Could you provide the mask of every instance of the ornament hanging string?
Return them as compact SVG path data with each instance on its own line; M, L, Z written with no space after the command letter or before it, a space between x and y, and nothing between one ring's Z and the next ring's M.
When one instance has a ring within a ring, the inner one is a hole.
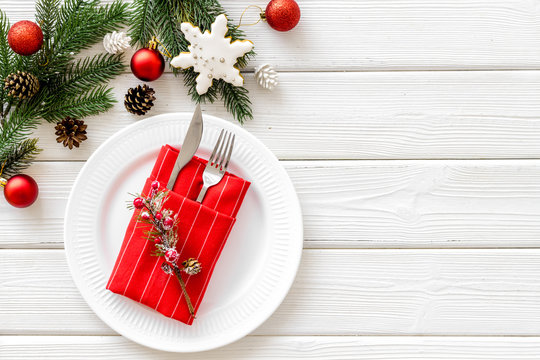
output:
M160 41L154 36L153 36L149 43L150 47L154 46L154 43L157 49L157 43L158 44L162 47L165 52L165 53L161 51L158 48L157 51L165 57L172 58L172 56L168 50L161 41Z
M266 17L264 10L259 6L255 5L249 5L249 6L245 8L241 15L239 20L239 24L236 27L236 29L240 28L242 26L252 26L258 24L261 20L264 21ZM248 24L242 24L242 20L245 14L250 8L256 8L260 10L259 18L256 22Z

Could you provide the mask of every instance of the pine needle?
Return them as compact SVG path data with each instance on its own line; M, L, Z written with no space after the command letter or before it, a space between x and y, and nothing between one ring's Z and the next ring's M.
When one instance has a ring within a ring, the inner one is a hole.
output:
M152 36L157 36L162 43L174 56L184 51L188 51L188 43L180 30L180 23L185 22L191 22L203 30L210 30L212 24L217 16L226 12L217 0L135 0L133 5L134 15L130 32L134 43L142 47L146 45ZM196 91L196 78L198 74L194 72L192 68L185 70L181 70L171 67L175 75L183 74L184 82L193 101L199 103L212 103L218 99L222 99L227 110L242 124L253 117L247 89L243 87L236 87L221 80L217 82L203 95L199 95ZM229 17L229 30L228 34L233 40L242 39L244 35L242 31L237 29L233 21ZM242 68L256 54L251 51L238 59L237 67Z
M24 168L28 167L41 150L37 146L38 138L27 139L2 152L0 155L0 164L4 164L4 169L2 175L8 177L20 173Z
M0 73L2 80L9 74L18 70L26 71L38 77L40 84L40 89L32 98L21 100L8 97L0 85L0 156L6 163L3 171L7 174L14 174L27 167L39 150L37 146L37 139L27 139L42 119L49 121L57 121L67 116L81 118L99 113L110 109L115 101L111 89L103 85L108 81L123 71L122 57L118 55L100 54L74 61L79 52L102 40L105 34L128 24L130 16L127 4L119 0L105 6L100 6L100 0L38 0L36 4L36 20L39 24L44 35L44 48L32 56L19 56L10 49L6 39L9 28L9 23L4 13L0 9Z
M68 116L81 119L87 116L95 115L108 110L113 106L115 101L112 96L112 90L104 86L101 86L83 93L77 93L67 94L62 97L53 96L45 100L45 112L42 113L42 118L50 122L56 122Z

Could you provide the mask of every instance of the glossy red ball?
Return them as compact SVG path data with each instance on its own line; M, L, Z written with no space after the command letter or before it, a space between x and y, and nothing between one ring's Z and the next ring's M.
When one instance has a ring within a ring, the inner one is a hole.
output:
M165 217L162 224L165 230L169 230L174 224L174 220L170 217Z
M32 177L22 174L11 177L4 186L4 195L9 204L15 207L22 208L32 205L37 199L39 191L37 183Z
M178 259L179 255L177 251L177 250L171 248L165 252L165 260L170 263L175 263Z
M28 56L33 54L40 50L43 44L43 34L41 28L34 22L23 20L15 23L10 29L7 36L9 45L14 52L24 56Z
M265 12L265 18L268 24L274 29L278 31L288 31L294 28L299 22L301 15L300 9L295 0L273 0L268 3Z
M133 204L136 209L142 209L144 206L144 200L142 198L138 197L134 199Z
M131 69L134 75L141 80L146 81L152 81L157 79L163 74L165 66L165 61L163 56L156 49L144 48L134 53L131 59L131 64L130 62Z

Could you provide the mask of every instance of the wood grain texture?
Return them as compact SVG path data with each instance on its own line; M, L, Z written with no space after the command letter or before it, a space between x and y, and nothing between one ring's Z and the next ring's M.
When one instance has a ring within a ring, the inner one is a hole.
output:
M186 355L162 352L143 347L118 336L71 336L67 337L49 336L10 336L0 338L0 353L12 360L37 358L58 360L75 359L91 359L104 358L110 360L128 359L133 360L151 359L156 360L172 360L187 358L194 360L215 360L232 359L239 360L270 359L274 360L287 359L354 360L382 359L405 360L416 359L429 360L452 359L481 360L485 359L498 360L512 359L516 360L537 359L540 352L540 339L536 337L508 337L504 338L468 337L369 337L334 336L317 337L309 336L249 336L233 344L216 350Z
M304 250L303 259L296 281L284 302L272 317L253 333L257 335L386 335L391 334L416 335L540 335L540 250ZM114 334L111 330L97 318L80 296L71 279L63 250L0 250L0 317L2 325L0 330L3 335L95 335Z
M288 161L283 163L294 184L301 202L305 231L305 248L432 247L540 247L540 160L456 161L431 161ZM63 248L63 215L71 187L83 163L79 162L41 162L33 165L28 171L40 184L40 195L36 204L26 209L14 209L4 202L0 202L0 226L3 235L0 239L0 248Z
M246 80L254 106L254 120L247 123L245 128L260 139L281 159L351 159L512 158L540 158L540 103L537 95L540 91L540 72L514 71L510 72L429 72L343 73L289 73L282 76L282 86L271 92L255 86L252 76ZM141 118L128 113L121 103L109 112L86 120L89 139L82 144L80 149L71 151L56 143L53 124L43 124L36 133L44 150L39 159L44 160L85 160L106 138ZM180 80L167 73L152 84L156 91L156 105L149 115L178 111L192 111L193 107ZM116 99L121 100L126 89L139 83L132 75L123 75L113 82ZM231 118L220 103L202 106L205 112L227 119Z
M341 0L337 1L315 0L299 1L303 16L296 29L287 33L276 32L264 23L245 28L246 36L253 41L258 55L249 68L267 62L273 63L281 70L320 70L324 71L349 70L474 69L539 69L540 53L538 46L540 8L537 1L507 0L386 0ZM34 18L34 0L1 0L1 8L7 12L12 21ZM238 20L243 10L254 1L224 0L222 4L232 18ZM258 14L255 9L247 13L244 23L255 20ZM257 5L265 6L266 2L262 2Z
M303 15L297 30L280 34L264 24L244 28L259 54L246 70L246 86L250 91L255 118L245 126L283 160L302 203L306 240L303 260L296 282L281 308L252 335L222 349L188 356L151 351L116 335L85 304L71 278L62 248L63 216L69 191L83 161L109 136L139 119L126 113L121 103L99 117L87 118L89 138L77 152L64 149L55 143L52 124L43 124L36 133L44 150L39 160L28 172L40 182L39 202L29 209L13 209L0 200L0 336L0 358L89 359L277 359L300 358L327 359L539 359L540 348L540 249L452 249L472 247L539 247L540 230L540 155L540 70L540 57L540 2L532 0L299 0ZM149 115L194 109L181 82L169 73L150 85L158 91L156 105ZM279 70L281 85L272 93L255 86L252 69L268 61ZM0 7L14 21L34 18L34 0L0 0ZM120 103L127 88L141 83L128 72L111 83ZM251 0L221 0L228 13L236 20ZM233 121L220 104L204 106L204 112ZM408 247L449 249L394 249ZM253 10L245 21L257 17Z

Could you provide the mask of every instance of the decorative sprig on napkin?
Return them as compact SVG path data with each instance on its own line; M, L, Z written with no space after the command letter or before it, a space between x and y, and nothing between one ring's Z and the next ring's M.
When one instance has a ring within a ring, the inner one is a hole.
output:
M138 216L138 221L153 226L150 230L146 232L149 241L153 241L155 248L151 256L163 256L165 260L161 266L162 270L169 275L175 274L180 284L182 291L187 303L190 314L194 316L194 309L189 296L187 292L185 284L181 276L182 271L189 275L196 275L202 270L202 266L197 259L191 258L185 260L179 264L180 255L176 249L176 245L178 241L177 226L179 220L177 216L172 210L162 208L169 197L168 192L159 190L160 183L156 180L151 183L151 188L150 193L147 197L140 195L134 195L135 199L128 205L128 209L136 209L141 210Z

